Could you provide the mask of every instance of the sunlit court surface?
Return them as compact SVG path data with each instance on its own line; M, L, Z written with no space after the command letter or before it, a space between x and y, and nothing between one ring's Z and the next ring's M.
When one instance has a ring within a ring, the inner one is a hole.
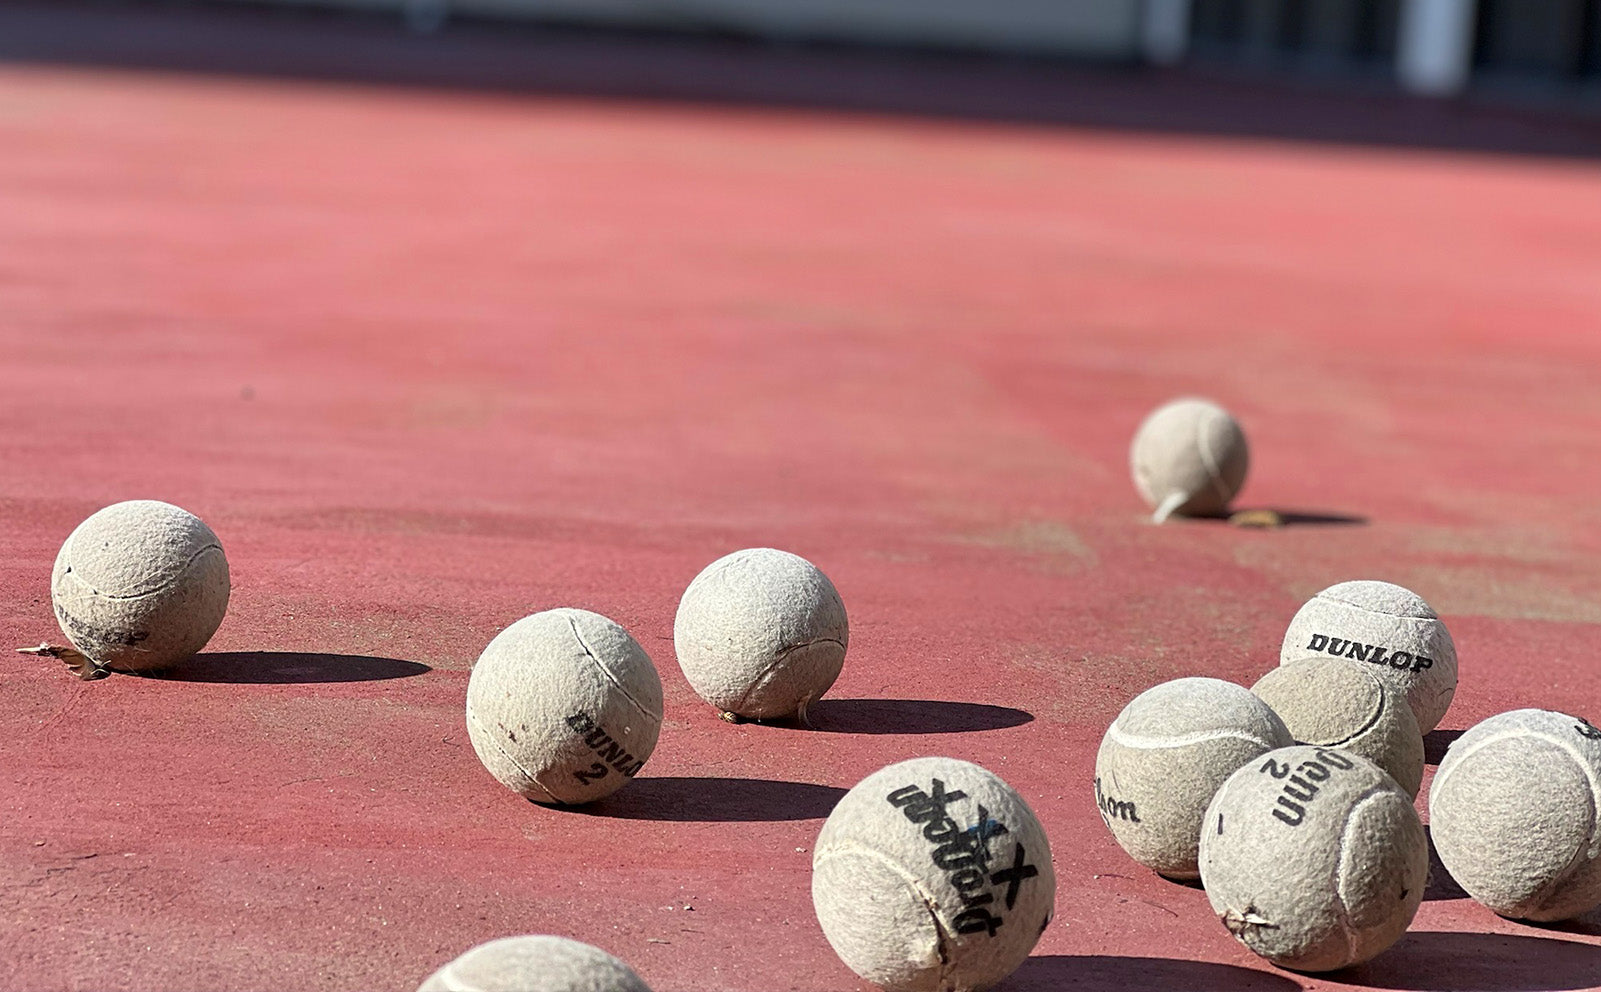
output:
M825 941L812 907L812 850L825 817L851 786L888 763L935 754L980 763L1019 790L1049 834L1058 882L1055 920L1002 991L1350 989L1535 992L1601 986L1601 912L1539 927L1500 918L1467 897L1438 863L1409 934L1368 965L1320 976L1275 969L1232 939L1197 886L1167 881L1128 859L1101 821L1092 782L1097 744L1124 704L1155 683L1196 674L1250 684L1274 666L1289 618L1315 592L1345 579L1381 578L1419 591L1449 624L1461 661L1456 701L1427 742L1425 786L1452 739L1492 713L1531 706L1601 717L1601 160L1597 157L765 105L18 60L0 63L0 604L10 648L63 641L50 607L51 565L68 532L97 508L128 498L164 499L201 515L226 546L234 590L225 621L204 652L162 674L81 681L48 656L0 660L0 988L408 990L471 945L517 933L558 933L625 959L656 992L867 992ZM656 752L626 788L592 805L557 810L525 802L487 774L468 740L462 708L472 664L495 633L527 614L564 605L596 611L627 627L661 671L666 714ZM689 688L674 657L673 615L687 584L713 559L748 546L792 550L828 572L850 614L844 674L801 724L727 723ZM1152 407L1185 394L1226 403L1251 438L1251 472L1236 508L1276 511L1282 527L1151 517L1129 481L1129 438ZM1576 147L1597 131L1583 119L1557 128Z

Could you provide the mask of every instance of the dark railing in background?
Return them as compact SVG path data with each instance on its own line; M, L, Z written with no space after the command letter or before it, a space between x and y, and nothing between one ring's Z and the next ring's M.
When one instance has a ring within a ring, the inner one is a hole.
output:
M1193 0L1190 15L1190 59L1207 63L1273 71L1339 73L1390 79L1398 48L1405 0ZM1482 90L1515 90L1526 96L1565 94L1601 103L1601 0L1476 0L1469 86Z
M1222 61L1236 60L1260 63L1284 63L1309 68L1367 68L1388 73L1396 54L1402 0L1195 0L1191 14L1192 51L1197 58Z
M1560 84L1588 81L1601 82L1601 0L1479 0L1476 25L1474 60L1475 72L1485 79L1513 79Z

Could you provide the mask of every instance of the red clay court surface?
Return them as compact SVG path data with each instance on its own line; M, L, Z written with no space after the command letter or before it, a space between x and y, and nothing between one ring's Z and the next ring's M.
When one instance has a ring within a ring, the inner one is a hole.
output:
M1437 877L1409 936L1372 964L1327 978L1275 972L1232 941L1196 889L1166 882L1128 861L1099 821L1089 782L1098 738L1125 701L1157 681L1200 673L1249 683L1275 663L1282 629L1301 601L1335 580L1382 577L1418 589L1450 622L1463 682L1430 755L1479 718L1516 706L1555 706L1601 716L1601 170L1596 163L865 117L14 66L0 69L0 537L5 634L17 645L60 640L48 606L48 569L65 534L94 508L123 498L160 497L199 512L222 537L233 569L234 601L208 652L170 677L76 681L54 661L17 657L0 665L0 985L7 989L411 989L436 966L483 939L528 931L572 935L622 956L659 992L864 989L827 946L810 908L810 847L841 791L887 762L933 753L980 761L1016 785L1047 824L1059 878L1057 919L1005 990L1551 990L1601 986L1601 916L1543 929L1500 920ZM667 689L667 720L658 752L626 791L582 813L537 808L492 781L467 744L462 705L471 662L496 631L527 613L561 604L598 610L628 627L655 657ZM687 689L670 644L676 598L703 564L750 544L807 555L835 579L853 619L848 666L809 730L724 724ZM1253 441L1253 473L1240 503L1314 517L1268 533L1212 523L1147 524L1127 476L1126 442L1147 408L1184 392L1211 395L1237 410Z

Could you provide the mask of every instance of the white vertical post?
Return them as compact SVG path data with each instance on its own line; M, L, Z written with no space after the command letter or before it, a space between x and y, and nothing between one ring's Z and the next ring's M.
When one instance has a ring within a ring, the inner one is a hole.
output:
M1191 0L1144 0L1141 26L1141 48L1144 56L1151 64L1170 65L1181 61L1188 52L1190 31Z
M1476 0L1405 0L1401 12L1395 71L1402 87L1412 93L1431 96L1450 96L1461 92L1466 86L1471 68Z

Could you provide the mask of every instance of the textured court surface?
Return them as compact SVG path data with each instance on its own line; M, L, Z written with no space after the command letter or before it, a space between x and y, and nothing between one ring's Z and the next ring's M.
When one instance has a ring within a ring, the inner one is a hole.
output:
M63 537L95 507L127 497L162 497L200 513L225 542L235 599L211 650L170 678L77 682L50 660L0 660L0 985L8 989L404 989L472 943L517 931L570 934L620 954L660 992L844 992L862 987L828 949L810 911L810 845L841 790L885 763L930 752L981 761L1021 789L1051 832L1060 883L1057 920L1007 990L1574 989L1601 985L1601 917L1544 930L1498 920L1438 878L1408 938L1375 963L1325 980L1272 972L1232 942L1197 890L1164 882L1124 858L1098 820L1089 781L1096 742L1123 702L1158 680L1201 673L1250 682L1274 662L1283 627L1303 599L1334 580L1383 577L1416 588L1448 618L1464 681L1430 756L1476 719L1516 705L1558 705L1601 717L1601 168L1591 163L738 110L9 66L0 70L0 614L16 646L58 638L48 605L48 568ZM537 809L492 782L467 745L461 706L471 660L497 630L528 612L560 604L597 609L627 626L654 656L666 682L667 721L658 753L626 791L585 813ZM853 618L848 668L811 730L723 724L690 694L671 653L676 597L704 563L758 543L806 554L834 577ZM1127 438L1149 406L1192 391L1234 407L1254 441L1254 470L1241 503L1291 515L1281 531L1146 523L1126 475Z

